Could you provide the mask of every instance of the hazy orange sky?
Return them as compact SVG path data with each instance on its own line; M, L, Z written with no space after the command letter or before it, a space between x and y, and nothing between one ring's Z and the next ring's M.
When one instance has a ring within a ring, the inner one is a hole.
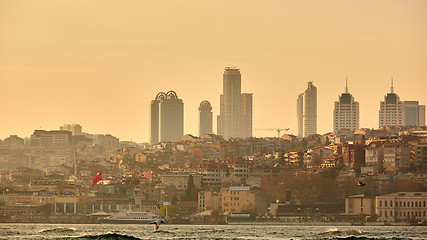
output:
M135 0L119 1L99 0L40 1L2 0L0 4L0 139L13 134L28 138L35 129L56 129L64 123L80 123L86 133L109 133L123 140L149 141L149 103L159 91L175 90L184 103L185 115L185 133L198 134L198 106L202 100L211 101L214 112L214 128L216 133L216 117L219 113L219 96L222 92L222 75L225 66L236 66L242 70L242 92L254 93L253 128L291 128L290 132L297 134L296 103L297 95L305 90L308 81L313 81L318 89L318 132L324 133L332 130L333 103L344 90L345 78L349 79L349 90L360 104L360 127L378 128L379 103L390 89L391 76L395 81L395 90L402 100L417 100L427 105L427 1L359 0L341 1L305 0L291 1L280 0L268 1L240 0L233 1ZM254 131L255 136L276 136L275 132Z

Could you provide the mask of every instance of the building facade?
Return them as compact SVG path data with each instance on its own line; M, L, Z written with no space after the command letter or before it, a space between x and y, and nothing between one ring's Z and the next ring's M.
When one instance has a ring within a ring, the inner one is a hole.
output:
M150 143L155 144L166 141L174 142L179 140L184 134L184 105L182 100L178 98L177 93L173 91L169 91L166 93L161 92L157 94L155 99L151 101L150 106Z
M378 217L376 221L386 222L427 222L427 217L426 213L427 209L426 203L427 199L427 192L396 192L398 193L386 194L388 195L377 196L376 201L376 213Z
M334 104L334 114L333 119L334 117L333 128L334 132L344 129L348 129L349 130L354 131L359 129L359 103L356 101L354 101L354 97L348 92L347 81L345 91L341 95L338 102L337 100Z
M252 136L252 94L245 93L241 94L241 75L239 69L230 67L226 67L223 76L223 93L220 97L220 114L217 118L217 133L226 139L235 138L244 138Z
M419 101L404 101L405 122L406 127L407 126L424 126L425 124L425 105L419 105Z
M404 126L405 124L405 113L404 102L400 100L399 96L395 93L394 92L393 83L392 81L391 91L384 97L384 101L380 101L379 122L379 126L380 128L386 126Z
M200 103L199 110L199 136L203 136L203 135L208 133L212 133L213 125L213 118L212 107L210 103L210 102L205 100Z
M308 87L304 93L298 95L297 104L298 131L298 137L306 137L312 135L317 134L317 89L312 82L308 82Z

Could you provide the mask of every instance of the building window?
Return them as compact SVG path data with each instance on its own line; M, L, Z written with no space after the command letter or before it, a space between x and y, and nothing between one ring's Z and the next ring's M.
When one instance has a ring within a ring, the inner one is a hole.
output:
M387 201L384 202L385 206L386 208L387 206Z
M382 201L379 201L379 206L382 207Z
M393 203L390 199L390 207L393 207Z

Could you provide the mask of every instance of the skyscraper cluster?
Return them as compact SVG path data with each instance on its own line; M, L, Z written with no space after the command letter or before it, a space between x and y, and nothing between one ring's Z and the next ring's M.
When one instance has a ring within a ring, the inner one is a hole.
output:
M223 93L220 97L220 114L217 118L217 131L218 135L222 135L225 139L236 138L243 138L252 137L252 93L241 93L241 75L239 69L231 67L226 67L223 76Z
M380 103L379 118L379 127L390 126L425 126L425 105L419 105L419 101L401 101L398 95L394 92L393 81L392 79L391 89ZM306 137L317 133L317 89L312 82L308 82L308 87L305 92L298 95L297 102L298 137ZM333 121L333 131L347 130L354 131L360 128L359 104L349 92L346 79L345 92L340 95L339 100L334 102Z

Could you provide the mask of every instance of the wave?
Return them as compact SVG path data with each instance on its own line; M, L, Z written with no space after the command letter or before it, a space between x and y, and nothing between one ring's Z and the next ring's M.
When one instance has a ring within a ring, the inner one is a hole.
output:
M51 233L69 233L76 232L76 229L74 228L70 228L59 227L55 228L51 228L39 230L38 233L42 233L46 234Z
M350 236L360 235L364 234L364 232L360 230L354 229L343 230L339 230L336 228L331 228L333 229L329 229L324 232L320 233L320 235L336 235L340 236L345 235L352 235Z
M75 238L78 239L86 239L103 240L140 240L140 238L132 237L134 236L125 235L114 233L106 233L108 234L91 235L87 235Z

